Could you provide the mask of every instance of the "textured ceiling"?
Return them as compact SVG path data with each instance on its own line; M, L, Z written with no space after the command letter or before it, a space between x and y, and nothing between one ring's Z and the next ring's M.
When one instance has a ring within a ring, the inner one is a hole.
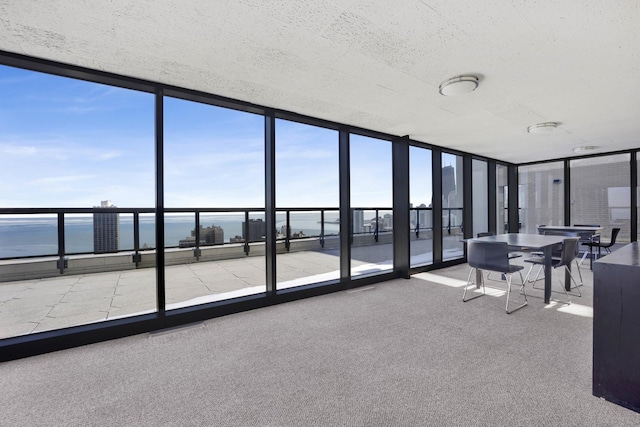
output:
M516 163L571 156L573 147L595 145L603 152L640 147L640 1L427 0L199 0L167 1L149 0L67 1L0 0L0 50L18 53L194 89L329 120L362 127ZM480 87L468 96L444 97L438 94L439 83L453 76L471 73L480 76ZM549 121L561 123L555 133L542 135L527 134L526 126Z

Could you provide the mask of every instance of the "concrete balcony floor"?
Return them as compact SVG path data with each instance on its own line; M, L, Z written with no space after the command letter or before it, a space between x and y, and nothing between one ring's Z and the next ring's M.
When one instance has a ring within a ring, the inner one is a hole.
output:
M55 261L47 261L54 266L53 277L40 277L0 282L0 339L148 313L156 312L156 268L120 269L79 274L70 269L60 276L55 271ZM265 255L245 256L241 253L233 258L209 261L182 260L179 264L165 266L166 309L169 310L265 292ZM334 248L321 249L316 241L301 244L316 244L313 250L295 249L290 252L281 251L276 255L277 289L284 289L315 283L339 280L339 250ZM393 248L389 242L372 242L352 247L352 276L370 275L393 270ZM412 265L430 264L432 260L430 239L412 240ZM445 260L462 256L458 235L445 238ZM102 256L85 256L82 262L100 270L106 258ZM31 261L36 275L38 274L38 261ZM3 261L3 267L11 267L11 261ZM372 236L364 236L371 240Z

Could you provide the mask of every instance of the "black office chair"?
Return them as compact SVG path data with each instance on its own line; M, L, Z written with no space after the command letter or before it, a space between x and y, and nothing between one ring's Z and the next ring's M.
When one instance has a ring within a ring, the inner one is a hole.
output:
M471 268L467 282L463 294L463 302L469 301L478 297L485 295L484 277L483 270L497 272L505 275L507 286L507 294L505 310L509 314L527 305L526 294L524 288L525 281L520 274L522 282L521 292L525 302L510 310L509 307L512 279L512 273L519 272L525 268L523 266L510 264L508 245L506 242L484 242L470 240L467 244L467 260ZM480 273L480 281L482 286L483 292L473 297L466 299L467 288L471 285L476 286L475 281L471 281L474 271Z
M482 237L491 236L495 235L495 233L489 232L480 232L476 234L478 238ZM511 252L509 254L509 259L513 259L522 257L522 254ZM501 275L501 279L495 279L491 277L491 272L490 271L486 278L489 280L494 280L496 281L501 280L505 280L505 279L504 275Z
M600 235L592 232L578 232L577 234L580 240L579 239L580 244L592 242L599 241ZM574 227L600 227L600 224L574 224ZM580 266L584 261L589 254L589 250L585 249L580 261L578 265Z
M611 253L610 248L615 244L616 240L621 228L613 228L612 230L611 237L609 242L603 242L600 238L596 241L588 242L583 242L582 245L588 246L591 254L593 254L593 249L596 248L598 249L598 259L601 255L601 249L606 249L607 253Z
M575 285L572 289L576 289L578 293L577 297L581 297L581 293L578 287L583 286L583 279L580 268L580 263L582 260L578 261L577 257L579 257L580 247L577 243L575 246L573 260L575 263L577 271L579 276L580 282ZM543 233L545 235L552 235L572 237L578 237L578 243L580 243L579 233L557 230L548 230ZM552 249L552 262L556 262L563 257L564 244L554 245ZM534 284L533 286L535 289L535 284L540 277L541 272L543 271L544 255L541 251L532 253L532 257L539 257L543 261L535 264L540 264L540 267L536 275L535 279L528 281ZM575 283L575 280L572 275L572 279ZM532 262L531 259L527 262Z
M559 282L562 284L556 269L563 266L569 274L571 281L575 284L574 288L578 291L578 296L582 296L578 286L582 286L582 277L579 269L581 282L578 284L568 266L575 260L578 249L579 238L575 237L563 239L562 248L558 256L552 256L552 268L557 277ZM534 283L533 288L544 266L544 257L532 256L524 261L532 264L527 275L529 277L535 265L541 266L533 282ZM564 284L562 287L563 291L567 297L567 304L570 304L571 300Z

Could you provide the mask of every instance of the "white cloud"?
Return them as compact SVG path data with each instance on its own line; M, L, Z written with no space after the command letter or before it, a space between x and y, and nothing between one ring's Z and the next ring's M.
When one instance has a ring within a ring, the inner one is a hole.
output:
M109 160L115 158L121 157L123 155L122 152L116 151L107 151L109 152L104 152L98 153L97 158L99 160Z
M9 156L26 157L31 156L37 153L38 149L34 146L21 145L7 144L0 144L0 155L5 156Z
M82 182L80 181L95 179L97 175L71 175L67 176L56 176L40 178L28 182L30 185L39 186L49 186L62 184L67 183Z

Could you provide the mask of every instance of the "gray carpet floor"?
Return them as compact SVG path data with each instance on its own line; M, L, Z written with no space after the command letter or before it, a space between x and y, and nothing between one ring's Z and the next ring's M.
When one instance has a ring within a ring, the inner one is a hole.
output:
M560 304L544 306L541 290L530 290L529 306L510 315L504 314L503 282L487 282L496 292L463 304L461 279L466 279L468 267L460 266L375 285L227 316L169 331L145 334L0 364L0 426L472 426L639 426L639 414L591 395L592 344L591 279L588 273L582 299L574 297L572 306Z

